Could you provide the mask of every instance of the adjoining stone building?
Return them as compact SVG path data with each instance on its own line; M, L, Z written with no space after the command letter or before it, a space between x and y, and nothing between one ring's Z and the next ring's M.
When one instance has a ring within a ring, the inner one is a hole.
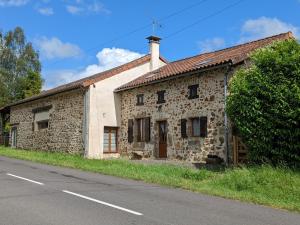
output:
M117 142L118 130L120 126L120 100L118 95L113 92L116 88L146 73L165 65L168 62L159 55L159 46L155 37L148 37L151 53L142 57L122 65L95 75L42 92L38 95L13 103L1 109L1 123L10 116L9 119L11 127L10 138L11 147L26 149L34 149L50 151L59 151L71 153L80 153L89 158L117 157L119 154Z
M268 45L274 41L293 38L290 32L216 51L203 54L173 62L148 73L120 87L116 91L121 97L121 117L119 143L119 147L122 153L142 157L177 159L190 161L205 162L208 157L219 158L228 163L232 157L232 128L229 123L225 111L225 100L228 93L227 86L229 81L236 69L247 64L249 54L254 50Z

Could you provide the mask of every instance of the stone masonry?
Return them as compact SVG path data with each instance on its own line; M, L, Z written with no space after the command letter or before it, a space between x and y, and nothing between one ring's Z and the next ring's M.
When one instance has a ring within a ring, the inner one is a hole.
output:
M17 148L28 149L34 149L52 151L59 151L71 153L83 153L84 149L83 144L82 130L83 124L83 119L84 95L83 90L78 89L73 91L66 92L47 97L37 100L11 107L10 123L17 128ZM34 117L32 110L40 107L51 106L49 118L49 125L48 129L38 130L34 131L33 127Z
M219 69L176 78L170 80L119 92L121 95L121 123L119 139L119 147L122 154L131 154L136 152L144 157L158 158L158 121L167 120L167 155L168 159L177 159L195 162L204 162L208 154L216 155L224 159L225 155L224 148L225 150L224 101L224 79L225 69ZM128 119L144 118L145 117L151 117L150 128L150 142L137 142L136 131L134 131L133 143L128 143ZM181 119L187 119L201 116L207 116L207 137L192 137L188 134L191 132L191 124L187 123L188 138L181 138ZM199 98L193 99L188 99L188 85L199 84L198 92ZM157 104L157 92L165 89L165 103ZM144 93L144 105L136 106L136 95Z

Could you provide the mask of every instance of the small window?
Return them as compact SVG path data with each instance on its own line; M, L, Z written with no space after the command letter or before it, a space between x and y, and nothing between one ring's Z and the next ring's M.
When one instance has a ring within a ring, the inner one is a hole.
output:
M35 131L46 129L49 127L49 110L41 110L34 113L34 122L33 127Z
M144 105L144 95L143 94L139 94L138 96L137 94L137 104L135 105Z
M117 127L104 127L104 136L103 149L104 153L116 153L117 151Z
M38 121L37 124L38 130L40 130L47 129L49 124L48 125L48 120L43 120L45 121Z
M189 97L187 98L192 99L199 98L198 91L199 86L197 83L196 85L192 85L188 87L189 89Z
M198 118L191 118L192 132L192 136L196 137L200 137L200 119Z
M161 91L158 91L157 93L158 101L157 99L157 104L165 103L165 90Z

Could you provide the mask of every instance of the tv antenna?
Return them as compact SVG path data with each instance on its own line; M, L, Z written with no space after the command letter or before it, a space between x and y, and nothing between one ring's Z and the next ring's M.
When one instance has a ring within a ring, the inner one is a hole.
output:
M154 37L157 30L158 29L163 27L161 23L157 20L153 19L152 22L152 34Z

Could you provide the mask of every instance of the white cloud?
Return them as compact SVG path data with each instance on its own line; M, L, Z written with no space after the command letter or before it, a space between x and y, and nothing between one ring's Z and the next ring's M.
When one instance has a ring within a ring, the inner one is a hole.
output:
M98 52L96 56L99 63L95 64L89 65L83 69L75 70L69 70L49 71L44 73L45 83L44 89L47 89L55 87L59 85L74 81L103 71L107 70L134 60L143 56L142 54L125 49L117 48L105 48Z
M200 48L201 52L208 52L219 49L225 46L225 40L221 38L217 37L210 39L206 39L202 41L198 41L198 47Z
M44 15L49 16L54 14L53 8L49 7L44 7L42 8L37 8L37 10L40 14Z
M59 58L65 58L76 57L80 55L81 53L81 49L76 45L69 43L63 43L62 41L55 37L47 39L49 38L46 37L41 37L41 38L34 40L34 42L37 46L41 53L42 57L44 57L48 59Z
M28 0L0 0L0 6L3 7L15 6L16 7L25 5L30 1Z
M257 19L250 19L246 21L243 25L241 30L242 34L240 41L240 42L244 42L262 38L266 37L289 31L292 31L296 37L300 36L299 32L299 28L291 24L282 21L276 18L261 17Z
M83 8L71 5L67 5L66 8L67 11L72 14L80 14L84 9Z
M103 13L108 14L111 12L107 9L106 9L104 5L100 2L96 0L77 0L74 2L71 3L73 4L68 4L65 6L67 11L72 14L75 15L84 14L88 14L92 13L94 14Z

